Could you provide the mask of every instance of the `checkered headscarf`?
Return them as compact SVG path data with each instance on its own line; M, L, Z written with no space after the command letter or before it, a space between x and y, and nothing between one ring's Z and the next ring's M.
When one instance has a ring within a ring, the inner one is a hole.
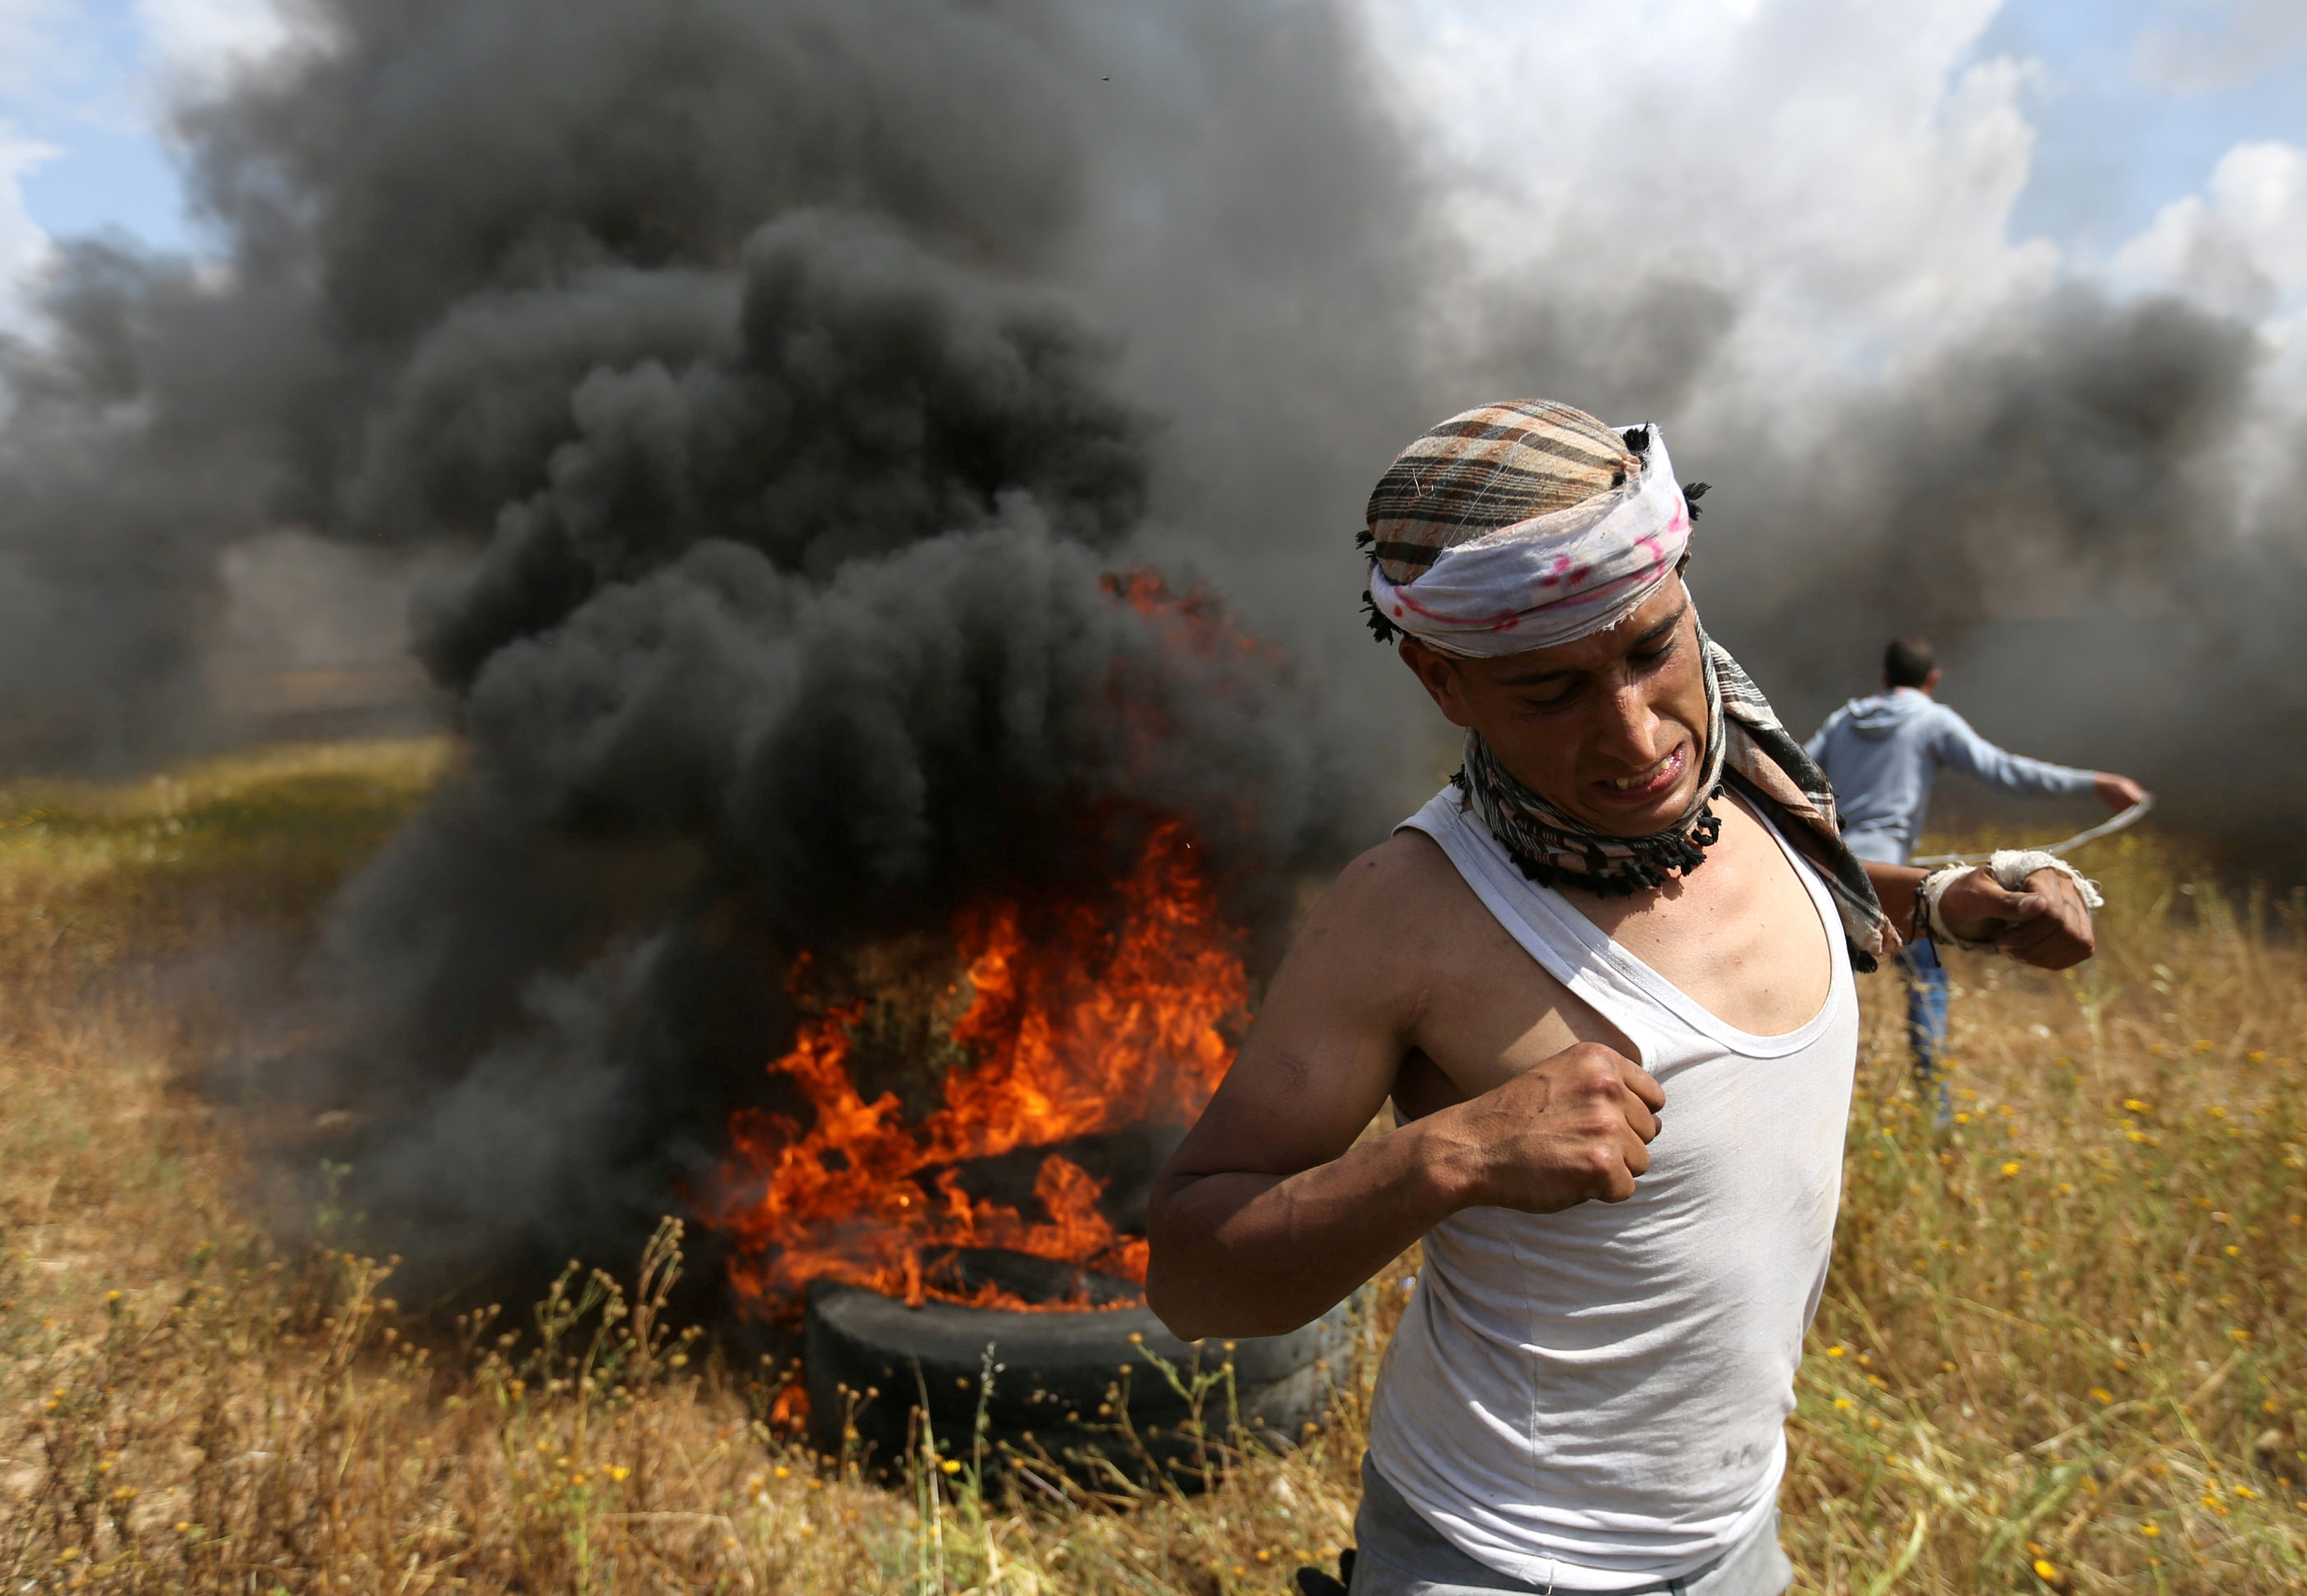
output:
M1679 488L1659 431L1648 424L1616 431L1582 412L1551 401L1529 399L1483 406L1452 417L1411 443L1391 465L1370 496L1362 541L1369 552L1368 603L1373 627L1383 639L1400 630L1451 653L1491 656L1558 644L1614 625L1655 590L1686 549L1701 485Z

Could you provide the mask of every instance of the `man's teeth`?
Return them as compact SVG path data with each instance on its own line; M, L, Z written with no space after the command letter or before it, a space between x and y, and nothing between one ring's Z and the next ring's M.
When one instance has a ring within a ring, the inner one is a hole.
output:
M1669 753L1640 775L1625 778L1610 778L1609 783L1616 789L1624 791L1645 785L1653 780L1675 756Z

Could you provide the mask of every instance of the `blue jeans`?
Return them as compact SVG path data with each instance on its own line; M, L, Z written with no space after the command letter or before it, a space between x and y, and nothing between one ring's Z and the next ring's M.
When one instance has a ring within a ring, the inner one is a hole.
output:
M1952 1112L1943 1059L1948 1029L1949 978L1933 944L1925 940L1909 943L1897 957L1896 963L1906 982L1908 996L1908 1029L1917 1094L1927 1103L1934 1094L1938 1122L1947 1123Z

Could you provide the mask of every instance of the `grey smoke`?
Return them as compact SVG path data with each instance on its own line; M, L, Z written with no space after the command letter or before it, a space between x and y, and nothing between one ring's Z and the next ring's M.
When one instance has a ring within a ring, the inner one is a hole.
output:
M1099 351L1056 303L972 279L867 219L804 210L767 226L748 243L728 356L595 367L565 396L578 434L551 452L545 488L501 511L479 574L419 619L419 648L442 680L462 684L510 641L558 623L600 590L648 573L706 539L728 538L761 551L776 567L817 576L984 519L1005 493L1033 497L1070 537L1110 546L1143 511L1145 468L1137 441L1145 425L1094 384Z
M13 405L0 435L0 750L13 766L130 766L207 734L198 668L220 624L225 553L287 528L366 551L457 548L412 607L413 647L457 706L463 759L443 792L335 905L302 1010L262 1090L358 1115L347 1201L444 1286L579 1251L613 1258L712 1164L720 1128L790 1029L783 962L932 927L986 885L1111 880L1151 812L1188 817L1265 963L1293 880L1368 841L1447 766L1448 741L1353 617L1362 496L1395 448L1440 416L1508 392L1670 425L1685 473L1715 482L1694 573L1711 622L1800 724L1866 684L1885 634L1933 628L1977 677L2026 684L1970 708L1991 734L2164 785L2199 827L2267 827L2295 807L2302 724L2298 496L2250 530L2226 464L2260 354L2247 329L2176 303L2054 296L1848 403L1815 447L1792 452L1717 365L1742 307L1699 267L1609 285L1607 270L1470 287L1343 13L1317 0L1197 0L1172 6L956 0L327 0L306 49L184 114L196 193L227 250L220 273L103 242L72 245L47 293L50 339L0 356ZM1291 655L1196 651L1172 615L1117 602L1100 576L1152 558L1184 589L1200 574ZM2242 746L2268 750L2243 780L2198 775Z
M1827 443L1810 458L1787 459L1762 436L1701 439L1728 480L1721 508L1707 524L1723 554L1730 606L1742 622L1774 630L1781 669L1803 681L1826 676L1855 649L1881 648L1881 617L1897 616L1903 629L1954 634L1984 619L2036 614L2130 584L2160 588L2190 561L2217 552L2236 508L2217 463L2241 425L2256 349L2247 329L2170 299L2116 304L2076 288L1943 353L1903 385L1862 396L1826 424Z
M2265 350L2249 327L2170 297L2117 302L2078 287L1946 352L1908 382L1852 405L1816 457L1785 460L1762 444L1719 455L1726 489L1704 526L1720 554L1720 630L1768 661L1788 716L1807 728L1841 697L1871 689L1882 640L1894 631L1934 634L1948 656L1950 697L1993 736L2047 758L2136 775L2167 799L2173 822L2234 845L2245 869L2278 875L2307 865L2292 826L2307 725L2292 683L2307 665L2301 631L2277 618L2307 604L2307 506L2278 495L2272 525L2249 526L2241 445ZM2251 775L2239 779L2233 759L2250 748Z
M1283 654L1236 647L1196 570L1232 570L1278 610L1272 553L1352 523L1364 451L1392 447L1382 405L1335 412L1334 388L1402 369L1394 343L1411 307L1401 169L1356 90L1351 36L1320 5L1179 7L1155 22L1126 8L888 3L649 7L604 0L585 6L337 4L325 13L328 47L189 116L200 191L235 246L229 279L99 296L16 374L88 436L133 400L107 449L141 460L171 425L230 435L236 501L201 545L140 526L183 567L153 590L192 654L216 552L282 521L365 546L463 542L474 558L427 582L411 610L415 649L457 702L465 757L433 805L345 892L261 1092L354 1115L342 1203L443 1288L580 1251L616 1257L709 1169L731 1107L755 1098L792 1022L779 977L792 959L942 927L968 897L1115 880L1157 815L1187 819L1237 919L1270 943L1296 880L1371 825L1340 712ZM1173 602L1142 611L1102 580L1154 555L1173 581ZM1239 370L1228 406L1176 405L1214 361ZM215 362L214 382L164 387L162 355ZM1284 315L1314 287L1348 339ZM262 323L264 358L235 365L238 323ZM1311 473L1340 498L1322 511L1298 492Z
M43 708L46 740L0 743L10 764L112 763L172 751L192 723L175 704L216 613L218 551L285 524L373 545L482 544L510 507L531 500L587 424L580 406L730 347L747 239L803 209L881 219L948 261L1071 293L1119 349L1117 387L1157 417L1169 443L1149 463L1155 525L1209 555L1287 627L1307 556L1355 522L1368 468L1429 412L1409 351L1428 259L1411 160L1372 101L1350 21L1319 0L1173 5L1154 19L1122 4L710 0L669 11L622 0L464 6L339 0L310 8L311 45L182 116L195 200L224 243L226 270L205 272L109 241L73 244L48 289L49 339L0 352L14 407L4 447L7 679Z
M552 1248L630 1237L677 1179L705 1185L728 1109L755 1089L785 1018L776 977L793 956L941 929L971 893L1008 887L1025 898L1120 876L1151 811L1186 818L1252 923L1299 868L1340 849L1336 748L1303 698L1227 648L1202 653L1099 589L1097 559L1024 510L1008 521L846 567L824 584L785 574L754 549L716 539L584 607L562 629L502 650L472 688L470 729L487 786L456 792L436 823L412 830L356 889L338 922L341 1010L361 1016L336 1089L364 1080L367 1107L394 1125L355 1184L361 1203L416 1226L399 1244L432 1260L480 1265L514 1239ZM477 1148L502 1141L516 1160L473 1162Z
M1704 376L1737 313L1728 296L1682 281L1634 287L1625 301L1650 306L1651 334L1629 339L1611 307L1504 296L1491 309L1485 380L1499 390L1592 394L1604 415L1704 422L1674 428L1677 468L1712 484L1690 575L1712 632L1742 658L1802 735L1843 699L1875 690L1885 640L1919 631L1939 642L1951 698L1986 734L2031 754L2137 776L2165 799L2165 819L2225 848L2239 869L2279 878L2307 871L2294 819L2307 763L2307 634L2295 623L2307 602L2307 439L2292 441L2288 480L2258 496L2242 448L2269 352L2251 327L2174 296L2121 299L2077 285L2016 308L1891 382L1850 392L1814 428L1823 441L1791 450L1782 440L1780 403L1770 391L1710 391Z

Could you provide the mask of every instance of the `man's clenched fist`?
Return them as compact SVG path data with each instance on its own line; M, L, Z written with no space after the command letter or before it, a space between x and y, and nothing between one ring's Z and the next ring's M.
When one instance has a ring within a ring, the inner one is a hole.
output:
M2066 968L2089 958L2095 949L2095 931L2090 914L2071 880L2063 871L2040 869L2028 877L2023 892L2013 892L2000 886L1987 870L1978 869L1950 883L1938 901L1937 913L1948 930L1967 940L1993 940L2002 951L2020 962L2047 969Z
M1591 1198L1616 1203L1633 1196L1636 1180L1651 1167L1646 1146L1658 1135L1666 1095L1651 1075L1608 1046L1583 1043L1554 1055L1499 1086L1437 1114L1431 1131L1441 1138L1445 1160L1463 1197L1459 1206L1494 1206L1541 1214L1557 1212Z

